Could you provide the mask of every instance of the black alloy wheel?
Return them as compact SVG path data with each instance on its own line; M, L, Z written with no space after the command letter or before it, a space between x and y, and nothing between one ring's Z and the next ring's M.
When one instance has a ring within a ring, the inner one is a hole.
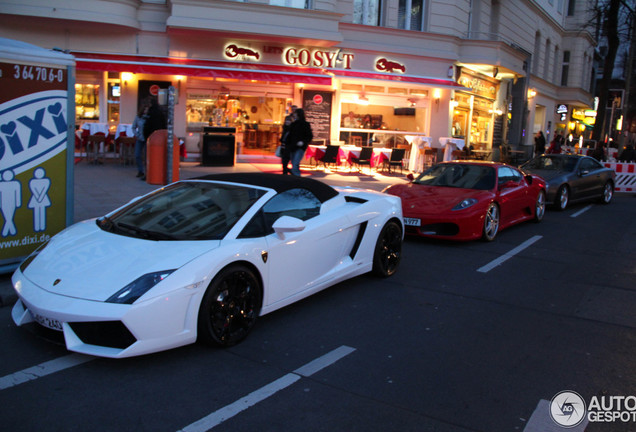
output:
M373 273L378 276L383 277L387 277L393 275L396 271L399 265L401 259L402 243L402 230L400 225L394 221L388 221L381 231L375 246L373 261Z
M231 346L237 344L245 338L255 323L260 311L262 303L262 290L259 280L250 268L241 264L233 264L222 270L213 280L205 293L200 307L198 321L198 336L201 341L212 345Z

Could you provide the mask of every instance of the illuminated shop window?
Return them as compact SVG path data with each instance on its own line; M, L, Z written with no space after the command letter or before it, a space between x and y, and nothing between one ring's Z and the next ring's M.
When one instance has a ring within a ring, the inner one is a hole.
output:
M100 86L93 84L81 84L79 83L75 85L76 120L99 120L99 92Z

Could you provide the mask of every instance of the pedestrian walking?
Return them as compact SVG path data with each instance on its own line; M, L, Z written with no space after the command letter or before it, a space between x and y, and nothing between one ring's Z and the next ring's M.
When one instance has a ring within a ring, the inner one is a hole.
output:
M300 163L308 146L313 139L313 135L310 124L306 120L304 110L299 108L295 112L296 119L292 122L287 140L288 145L287 145L290 155L292 165L291 174L296 176L300 176Z

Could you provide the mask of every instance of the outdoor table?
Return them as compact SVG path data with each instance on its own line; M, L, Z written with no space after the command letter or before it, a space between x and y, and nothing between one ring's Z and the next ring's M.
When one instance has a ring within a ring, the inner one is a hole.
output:
M452 154L453 151L458 149L460 150L464 148L465 144L465 140L463 139L448 137L439 137L440 148L445 148L443 159L445 161L449 161L453 159Z
M119 123L116 129L115 136L115 140L121 136L123 132L123 135L129 137L135 137L134 132L132 126L132 124L127 124Z
M325 145L309 145L305 153L305 157L308 161L313 158L315 163L319 160L324 156L327 146Z

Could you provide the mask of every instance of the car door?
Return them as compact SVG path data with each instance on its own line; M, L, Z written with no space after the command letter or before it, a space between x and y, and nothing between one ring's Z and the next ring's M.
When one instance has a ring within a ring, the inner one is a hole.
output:
M299 188L290 190L277 195L264 205L262 212L268 226L270 226L282 216L289 216L303 221L305 227L300 230L287 232L281 235L273 233L266 236L267 250L265 251L267 258L265 278L267 282L267 289L264 295L264 305L269 305L289 299L298 294L314 288L332 277L337 267L349 262L348 255L355 241L357 230L343 211L333 210L320 215L321 203L309 190Z
M577 179L576 196L572 197L575 199L581 199L600 196L603 185L602 180L602 172L603 166L597 161L594 158L587 158L582 159L577 170L578 180Z
M520 172L510 167L504 166L498 168L498 178L499 200L501 211L501 224L508 225L517 221L527 215L523 212L527 208L528 196L528 190L524 179Z

